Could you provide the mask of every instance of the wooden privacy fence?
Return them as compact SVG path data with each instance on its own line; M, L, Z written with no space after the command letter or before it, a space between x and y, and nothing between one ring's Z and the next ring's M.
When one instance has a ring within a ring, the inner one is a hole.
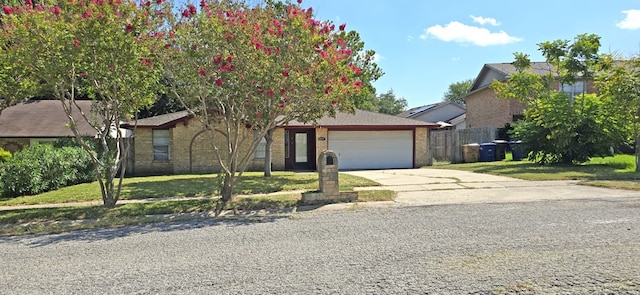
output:
M431 130L429 138L429 149L431 157L431 164L433 160L440 161L447 161L453 163L459 163L463 162L462 145L473 143L493 142L496 138L497 128L493 127L483 127L479 128L473 128L457 130Z

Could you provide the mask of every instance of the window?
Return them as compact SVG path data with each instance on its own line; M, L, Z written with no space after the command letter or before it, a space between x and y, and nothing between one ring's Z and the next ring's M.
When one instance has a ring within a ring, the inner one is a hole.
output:
M266 139L263 137L262 137L254 152L254 158L257 159L264 159L265 157Z
M169 154L170 134L169 130L153 130L153 160L169 160Z
M585 90L585 85L584 81L575 81L575 83L571 84L561 84L560 92L561 90L561 92L569 94L570 97L573 102L574 97L579 95L583 93Z

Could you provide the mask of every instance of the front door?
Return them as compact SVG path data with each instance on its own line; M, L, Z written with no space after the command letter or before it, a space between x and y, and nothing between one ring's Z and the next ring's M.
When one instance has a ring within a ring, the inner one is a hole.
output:
M315 170L315 129L289 129L285 131L285 170Z

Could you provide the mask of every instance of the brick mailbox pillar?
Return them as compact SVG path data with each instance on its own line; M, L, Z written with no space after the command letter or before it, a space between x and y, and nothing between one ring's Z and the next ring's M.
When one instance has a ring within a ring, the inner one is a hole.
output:
M318 158L317 167L319 175L319 190L315 192L308 192L302 193L302 203L307 204L323 204L339 202L352 202L357 201L358 191L342 192L339 191L339 178L338 159L335 153L329 150L326 150L321 152Z
M324 150L326 151L321 152L317 164L319 176L319 191L327 195L339 195L338 163L338 159L335 153L329 150Z

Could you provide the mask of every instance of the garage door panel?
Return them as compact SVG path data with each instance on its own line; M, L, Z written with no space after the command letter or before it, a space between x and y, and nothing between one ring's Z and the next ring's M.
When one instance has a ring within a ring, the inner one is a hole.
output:
M329 131L329 149L335 152L338 157L339 165L339 169L345 170L366 169L413 168L413 132L409 130L402 130L400 131Z

